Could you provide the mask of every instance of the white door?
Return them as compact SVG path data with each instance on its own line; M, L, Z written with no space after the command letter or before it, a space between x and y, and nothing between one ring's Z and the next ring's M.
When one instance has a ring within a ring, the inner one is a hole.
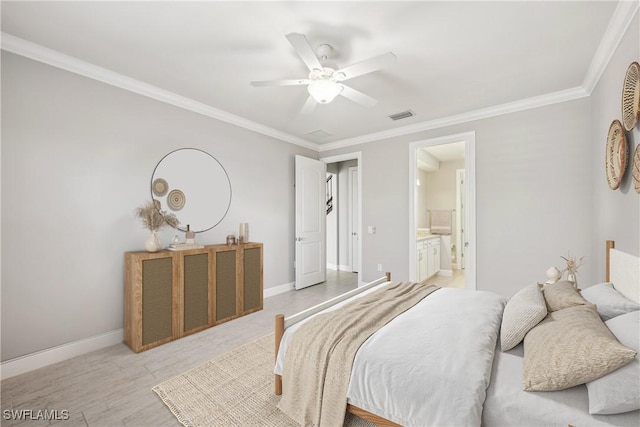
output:
M359 266L359 215L358 209L359 205L358 178L358 167L349 167L349 213L350 238L349 245L351 270L354 272L358 272Z
M297 155L295 159L295 203L296 207L295 244L295 289L301 289L325 281L326 266L325 232L326 222L325 201L326 181L326 163Z

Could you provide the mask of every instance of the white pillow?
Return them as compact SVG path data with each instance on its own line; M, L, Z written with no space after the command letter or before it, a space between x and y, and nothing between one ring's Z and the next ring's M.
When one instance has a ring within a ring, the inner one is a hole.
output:
M611 319L620 315L635 311L640 310L640 305L633 301L625 297L617 291L612 283L601 283L582 290L581 295L589 302L597 306L598 313L604 321Z
M616 414L640 409L640 361L637 354L635 359L628 364L606 375L587 384L589 400L589 414ZM605 324L622 344L638 352L640 351L640 311L634 311L609 320Z
M501 330L501 348L503 352L511 349L520 343L524 338L527 332L543 320L547 314L547 308L543 294L538 284L533 284L524 288L517 293L508 301L503 314Z

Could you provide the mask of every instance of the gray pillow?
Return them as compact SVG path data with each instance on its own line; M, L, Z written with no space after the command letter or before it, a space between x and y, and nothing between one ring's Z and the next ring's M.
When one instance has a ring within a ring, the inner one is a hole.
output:
M560 281L553 284L545 285L543 289L544 298L545 298L547 306L549 312L553 312L577 305L589 304L580 294L572 282L566 281Z
M584 298L591 303L596 305L601 318L605 321L630 312L640 310L640 304L637 303L625 297L617 291L612 283L601 283L584 289L581 293Z
M524 288L514 295L508 302L504 310L500 334L501 346L502 351L506 351L511 349L520 343L524 338L528 331L542 321L547 316L547 309L542 291L539 284L533 284Z
M528 332L524 340L523 387L525 391L544 391L561 390L592 381L605 375L631 362L636 356L636 351L621 344L612 334L602 321L593 305L587 303L587 305L578 305L550 313L543 321Z
M589 414L616 414L640 409L640 361L637 354L635 358L628 364L606 375L587 384L589 400ZM621 343L637 352L640 351L640 311L634 311L617 317L606 322L607 326Z

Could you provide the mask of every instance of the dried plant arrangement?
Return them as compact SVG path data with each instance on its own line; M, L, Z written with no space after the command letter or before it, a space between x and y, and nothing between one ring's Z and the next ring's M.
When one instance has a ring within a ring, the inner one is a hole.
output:
M574 285L577 289L577 272L580 266L584 265L584 256L578 260L570 254L568 254L566 258L562 256L560 257L566 261L566 268L562 270L561 274L567 272L567 280L574 283Z
M175 229L180 223L175 214L160 210L159 203L156 201L150 201L140 207L136 208L135 213L142 221L144 227L152 232L159 231L166 223Z
M576 261L575 257L574 257L569 254L566 258L562 256L560 257L565 260L567 264L566 268L561 272L565 272L565 271L569 274L576 275L577 273L578 268L584 264L584 256L580 258L580 259Z

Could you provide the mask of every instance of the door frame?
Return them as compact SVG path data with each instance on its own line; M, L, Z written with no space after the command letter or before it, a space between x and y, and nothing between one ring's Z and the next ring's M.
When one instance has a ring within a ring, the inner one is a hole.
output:
M354 209L359 213L359 204L360 196L359 191L358 166L348 168L348 210L349 224L348 228L349 234L349 264L352 272L358 272L359 262L354 264L354 251L358 261L360 253L358 248L354 248L353 241L354 231L358 237L357 241L359 242L360 238L359 230L359 226L354 229L353 224L355 219L358 224L360 219L358 215L354 215ZM355 189L358 202L355 207L353 203L354 191L353 180L354 171L355 173L355 179L357 180L358 184Z
M357 272L358 278L357 282L359 287L365 283L362 280L362 214L362 173L363 167L362 154L361 150L356 152L346 153L338 155L325 157L320 157L319 160L328 164L350 160L357 160L358 166L358 170L357 174L358 180L358 190L359 194L358 203L358 219L359 229L357 231L360 238L358 241L358 270Z
M475 131L467 132L412 142L409 146L409 228L408 232L409 240L409 276L411 281L416 281L416 266L417 250L416 246L417 220L417 187L416 183L417 175L417 150L426 147L464 141L465 143L465 173L466 177L465 194L466 207L465 212L466 233L465 252L465 289L476 290L476 178L475 155Z
M456 243L455 241L456 249L456 262L458 269L465 269L464 265L465 257L463 256L464 248L462 244L463 240L462 241L464 225L461 222L461 218L463 214L463 209L467 208L461 202L460 196L462 184L462 181L466 181L465 173L465 169L457 169L456 172Z

